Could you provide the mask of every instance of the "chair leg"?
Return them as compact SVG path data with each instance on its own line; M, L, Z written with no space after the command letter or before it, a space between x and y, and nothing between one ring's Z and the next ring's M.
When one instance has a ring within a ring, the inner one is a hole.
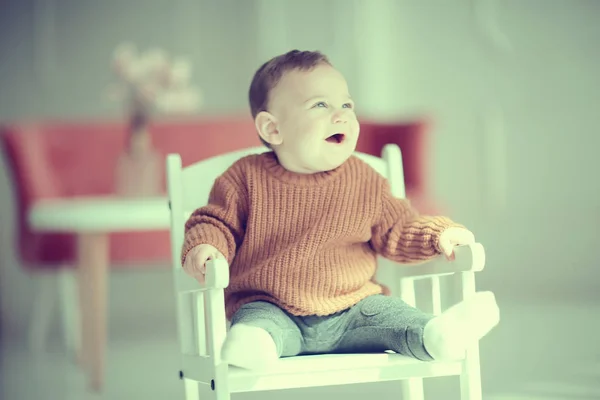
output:
M185 400L200 400L200 385L196 382L188 379L184 379L185 391Z
M56 280L54 274L48 275L44 275L36 277L37 290L34 299L33 309L31 314L28 340L30 350L34 352L44 351L46 343L52 315L56 298Z
M231 398L230 393L226 390L219 390L217 389L214 393L213 395L215 400L230 400Z
M64 345L67 352L79 359L81 355L81 336L80 305L79 299L77 291L78 287L75 272L71 269L64 268L59 275L59 293L60 299L63 340Z
M460 378L461 400L482 400L481 373L479 359L479 345L477 344L467 350L467 356L463 362L463 366Z
M482 400L482 396L481 387L480 383L475 380L474 377L470 377L467 373L463 372L460 377L461 400Z
M423 379L419 378L410 378L400 382L402 389L402 399L407 400L424 400L424 394Z

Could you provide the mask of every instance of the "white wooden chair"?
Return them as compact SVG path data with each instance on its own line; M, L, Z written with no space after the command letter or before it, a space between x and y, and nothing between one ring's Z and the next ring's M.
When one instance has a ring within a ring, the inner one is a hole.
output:
M232 393L396 380L400 381L404 399L423 399L423 378L455 375L460 377L461 400L478 400L482 399L478 345L468 349L466 359L458 362L424 362L390 352L378 354L320 355L300 356L280 359L275 370L257 373L227 365L220 357L220 351L228 327L224 307L224 288L228 287L229 273L225 260L218 260L207 264L206 283L203 287L181 269L180 252L184 236L184 225L191 212L206 203L214 180L235 161L245 155L267 151L263 146L217 156L183 168L179 154L170 154L167 158L167 175L171 214L171 237L174 279L177 302L179 336L182 361L180 376L186 383L186 400L197 399L229 400ZM461 284L461 299L475 293L474 272L483 270L485 259L483 247L478 244L456 247L454 262L448 262L443 257L416 267L388 266L392 262L382 260L377 278L391 288L392 295L399 295L409 304L416 305L415 280L430 279L432 312L441 313L440 275L454 275ZM394 196L405 197L401 154L398 146L390 144L385 147L381 158L360 153L355 153L389 180ZM379 274L387 274L384 281Z

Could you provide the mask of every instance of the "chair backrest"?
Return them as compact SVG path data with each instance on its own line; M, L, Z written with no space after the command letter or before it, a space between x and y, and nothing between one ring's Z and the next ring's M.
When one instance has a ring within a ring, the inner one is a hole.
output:
M183 354L197 353L207 355L208 342L205 336L206 324L211 324L206 319L204 297L199 285L198 290L193 299L182 300L184 296L190 295L190 285L189 281L179 279L181 272L181 264L180 253L184 239L184 226L191 213L198 208L207 204L210 192L215 180L231 166L237 160L247 155L269 151L265 146L248 148L205 159L182 169L182 161L179 154L168 154L167 159L167 185L171 215L171 242L175 289L178 295L179 331ZM400 148L394 144L388 144L383 148L382 157L378 157L356 151L356 156L367 163L390 182L392 192L396 197L405 198L405 193L402 160ZM198 320L192 321L187 321L191 312Z

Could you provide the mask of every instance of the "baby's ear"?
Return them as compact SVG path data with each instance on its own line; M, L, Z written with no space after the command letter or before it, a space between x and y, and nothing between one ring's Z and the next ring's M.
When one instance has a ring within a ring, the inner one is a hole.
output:
M277 122L276 118L271 114L265 111L263 111L256 115L255 121L255 125L259 135L263 140L272 145L278 145L282 143L282 138L278 131Z

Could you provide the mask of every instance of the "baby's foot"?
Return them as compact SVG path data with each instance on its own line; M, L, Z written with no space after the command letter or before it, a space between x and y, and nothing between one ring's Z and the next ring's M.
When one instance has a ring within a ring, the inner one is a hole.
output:
M240 323L232 326L227 335L223 345L221 354L224 361L231 365L252 370L264 370L273 365L279 358L275 342L269 333L263 329L253 326Z
M474 296L451 307L430 321L424 328L423 340L426 350L435 360L450 361L463 359L467 348L478 341L499 323L499 311L493 292L478 292Z

